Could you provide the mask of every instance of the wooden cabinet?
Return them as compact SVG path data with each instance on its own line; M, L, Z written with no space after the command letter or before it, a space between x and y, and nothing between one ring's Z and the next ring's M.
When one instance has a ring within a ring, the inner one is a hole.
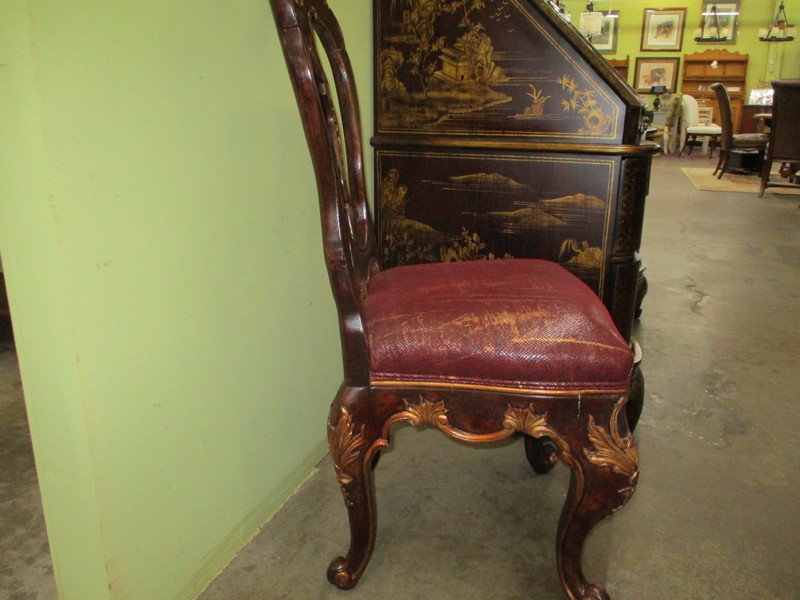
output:
M375 28L375 174L377 234L385 267L420 262L503 258L546 258L560 263L587 283L603 300L622 334L630 339L639 281L639 244L654 144L641 143L645 112L641 100L614 68L543 0L508 0L482 3L456 2L461 10L444 10L433 3L374 0Z
M608 62L619 74L626 82L628 79L630 58L628 54L624 59L609 59Z
M712 83L721 82L726 86L730 98L734 132L739 133L741 125L741 113L745 98L745 87L748 59L748 55L722 50L707 50L707 51L684 55L684 62L681 92L695 97L699 104L713 107L713 121L719 125L719 111L714 92L711 88Z

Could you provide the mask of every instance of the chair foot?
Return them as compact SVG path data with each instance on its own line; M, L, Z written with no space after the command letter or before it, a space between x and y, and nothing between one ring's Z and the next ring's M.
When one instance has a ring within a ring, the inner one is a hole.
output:
M724 163L721 167L717 175L717 179L721 179L725 173L727 168L727 161L726 159Z
M762 198L767 187L768 187L772 163L771 157L768 155L765 159L762 168L760 187L758 195L759 198ZM783 164L781 168L783 170Z
M644 377L639 365L636 365L633 372L631 388L628 401L625 406L626 415L628 420L628 425L630 432L634 431L643 410L644 403L645 387Z
M720 148L718 161L714 171L712 175L717 175L718 172L726 166L727 160L726 161L727 152ZM720 176L721 178L721 173Z
M609 596L605 589L595 584L588 584L585 589L581 600L610 600Z
M338 588L344 590L352 589L356 584L358 579L353 576L353 573L344 557L338 557L331 562L327 572L327 577L329 582Z
M557 445L550 438L534 438L525 434L524 439L526 457L529 463L536 473L541 474L545 474L551 471L558 461Z

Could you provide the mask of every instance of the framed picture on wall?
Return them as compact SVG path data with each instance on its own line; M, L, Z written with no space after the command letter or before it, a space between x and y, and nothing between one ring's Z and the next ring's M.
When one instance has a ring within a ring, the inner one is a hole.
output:
M733 0L726 2L715 2L708 0L703 0L700 28L695 33L695 38L699 34L698 44L735 44L737 33L740 13L738 0Z
M678 57L671 58L653 57L637 57L635 65L634 84L635 91L641 93L649 93L652 86L658 85L662 85L666 86L668 92L674 92L676 89L680 58Z
M645 51L681 51L685 24L686 8L677 8L661 9L645 8L644 13L641 44L640 50Z
M603 11L603 17L602 26L600 35L592 36L591 42L598 51L603 54L616 54L619 16L619 11Z

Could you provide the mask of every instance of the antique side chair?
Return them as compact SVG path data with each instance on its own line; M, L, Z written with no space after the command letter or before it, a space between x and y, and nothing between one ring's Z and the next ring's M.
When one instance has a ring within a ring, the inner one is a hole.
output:
M695 98L687 94L683 94L681 98L683 122L682 136L679 157L687 146L690 149L687 155L691 155L693 148L701 138L709 138L709 155L710 157L722 133L722 127L711 122L712 115L707 111L704 119L701 115L701 108Z
M769 143L767 149L765 161L762 170L759 197L762 197L767 187L788 187L797 188L798 184L797 172L800 165L800 116L797 109L800 104L800 80L778 80L771 82L774 90L772 115L770 123ZM779 179L769 180L772 167L774 161L782 163Z
M733 134L734 128L729 94L724 84L718 82L711 85L715 93L720 114L720 122L722 129L718 163L713 173L720 180L727 170L732 152L738 150L757 150L763 152L766 148L769 138L766 133L751 133Z
M458 440L483 444L522 435L528 460L537 472L546 473L561 459L571 470L571 482L559 523L556 544L558 570L566 595L573 600L609 598L602 586L587 581L580 566L584 541L595 524L627 503L637 484L639 459L624 408L631 389L633 362L632 351L615 327L604 305L586 285L556 263L534 259L516 259L428 264L381 270L365 191L358 105L349 61L340 29L325 0L270 0L316 174L325 258L339 317L344 380L333 401L327 422L330 453L349 517L351 538L347 556L335 558L328 569L328 579L342 590L354 587L364 572L375 544L376 509L372 470L394 424L429 425ZM326 79L322 58L328 62L334 86Z

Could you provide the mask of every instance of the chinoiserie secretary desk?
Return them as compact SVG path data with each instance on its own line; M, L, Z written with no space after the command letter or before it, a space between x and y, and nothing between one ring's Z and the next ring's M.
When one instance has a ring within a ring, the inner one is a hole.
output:
M375 207L378 242L385 267L424 262L522 257L547 258L563 265L590 286L604 302L621 334L630 342L638 295L643 293L638 253L652 157L658 146L642 141L645 118L643 102L594 47L545 0L467 0L439 3L420 0L374 0ZM630 425L634 427L642 407L643 386L627 405Z

